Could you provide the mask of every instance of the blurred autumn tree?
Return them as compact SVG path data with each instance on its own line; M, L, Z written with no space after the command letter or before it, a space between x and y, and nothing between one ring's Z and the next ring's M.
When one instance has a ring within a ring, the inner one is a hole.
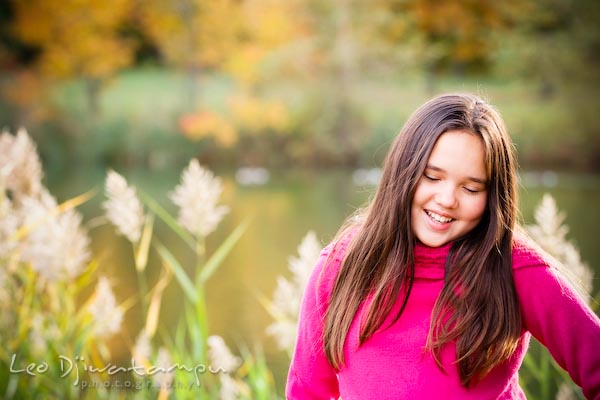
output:
M364 117L356 105L354 97L354 86L359 79L361 61L363 53L357 42L357 32L361 24L360 17L364 15L359 8L360 3L349 0L334 0L331 4L327 13L322 15L330 20L330 25L327 30L331 30L331 41L325 44L325 48L329 47L330 61L326 73L331 83L329 96L332 103L330 107L326 112L332 113L332 136L335 140L334 145L338 147L341 157L354 163L358 160L350 160L356 156L358 149L367 133Z
M179 128L189 139L196 140L212 136L219 146L230 147L238 141L240 133L250 134L242 145L246 155L252 151L248 146L256 135L270 131L285 132L288 128L285 104L280 101L262 99L261 87L273 80L269 70L277 68L274 55L281 46L293 40L301 29L295 19L294 2L248 0L243 2L231 0L204 1L196 0L180 0L168 2L160 0L138 2L135 14L141 28L156 47L165 63L187 74L186 88L187 96L180 110L184 113L179 122ZM201 77L214 72L227 76L234 86L233 93L220 110L212 109L201 101Z
M583 83L588 89L591 84L597 86L600 80L600 3L596 0L528 0L523 3L523 12L515 16L514 29L504 35L505 42L511 43L514 72L520 76L539 83L539 94L541 98L551 98L564 83Z
M297 123L303 127L296 143L292 144L290 151L293 157L305 162L357 164L357 153L367 134L367 128L363 112L357 104L356 99L358 85L362 79L364 54L365 49L358 40L368 17L368 3L351 0L307 0L302 3L301 15L304 21L303 35L287 46L294 51L289 59L294 60L296 68L287 69L288 76L300 83L305 101L300 110Z
M137 2L135 13L138 21L146 34L155 45L166 64L184 71L189 75L187 105L193 109L197 99L197 83L200 73L208 69L217 69L223 65L228 55L235 52L242 37L240 8L241 2L233 0L216 0L212 1L192 0L175 0L171 1L157 0L145 0Z
M10 23L13 17L12 14L12 10L9 2L0 2L0 68L5 69L16 62L15 58L14 41L9 32Z
M270 159L273 155L288 163L357 165L366 146L386 141L398 118L378 96L398 102L398 96L413 99L436 92L437 79L478 74L483 79L494 79L503 73L512 80L539 81L539 101L568 97L567 104L577 104L571 118L581 127L572 147L557 145L567 157L578 149L600 148L595 108L600 71L599 2L595 0L458 0L285 0L63 0L11 0L0 4L0 65L11 71L1 77L5 104L21 107L19 124L40 120L47 114L43 93L51 80L61 78L86 85L89 115L82 122L98 115L100 89L120 70L131 65L135 76L141 54L155 64L175 100L165 106L154 136L141 134L134 140L190 140L222 148L232 149L230 160L248 156L250 162ZM98 118L96 137L104 137L107 152L123 150L109 133L129 129L139 121L122 116L120 121ZM133 90L117 95L125 101L139 102ZM183 89L173 89L180 81L173 69L187 76ZM71 115L79 113L79 103L70 99L59 106L78 108ZM173 129L183 133L187 139L173 138ZM65 112L58 130L70 116ZM417 87L425 76L426 88Z
M527 0L524 12L516 16L514 29L506 33L502 38L505 44L504 55L511 65L504 61L501 68L509 68L509 73L536 85L538 101L548 104L559 104L557 112L564 115L564 124L560 126L551 126L561 138L555 141L556 150L548 154L535 154L534 162L538 164L546 163L550 168L560 164L581 169L600 169L600 135L598 131L598 102L600 98L600 16L600 2L596 0Z
M461 75L469 72L483 73L488 72L493 62L495 52L501 44L496 40L499 32L504 33L514 26L517 16L527 9L528 0L508 0L504 1L486 0L377 0L376 5L385 16L375 28L379 33L378 38L392 44L410 39L417 49L416 53L427 76L429 92L434 92L435 76L451 73Z
M304 149L315 157L323 150L325 158L335 156L335 162L356 163L356 158L372 129L367 120L364 107L360 100L363 95L360 88L371 80L405 79L415 71L425 71L428 92L434 92L436 76L452 74L462 75L468 72L489 73L498 45L496 32L506 31L514 24L515 16L522 8L518 0L499 2L488 0L376 0L372 2L353 0L307 0L304 4L309 23L309 46L304 48L304 55L310 64L310 75L302 77L309 83L306 88L315 88L314 95L308 97L306 109L305 140L315 144L314 149ZM328 162L322 158L317 162Z
M39 51L35 66L42 75L51 78L81 79L84 83L87 91L88 105L93 116L99 113L99 93L102 85L120 69L127 66L132 62L134 51L133 43L122 35L120 30L130 14L131 0L12 0L14 9L13 32L18 40L33 47Z

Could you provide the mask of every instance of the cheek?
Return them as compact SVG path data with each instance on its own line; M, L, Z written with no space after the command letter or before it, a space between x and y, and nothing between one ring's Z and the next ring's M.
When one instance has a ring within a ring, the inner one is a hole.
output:
M487 196L481 196L468 202L466 210L465 218L478 222L482 218L487 206Z
M427 201L428 195L427 185L423 184L423 182L420 182L417 186L415 190L415 191L411 205L413 207L421 205Z

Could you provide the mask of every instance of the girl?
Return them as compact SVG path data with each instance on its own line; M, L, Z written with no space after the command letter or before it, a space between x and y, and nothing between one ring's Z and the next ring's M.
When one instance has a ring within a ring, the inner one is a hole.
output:
M502 119L494 109L473 95L441 95L427 102L411 116L395 140L387 156L378 190L370 205L340 231L336 240L324 249L307 286L301 308L297 341L288 377L286 392L288 399L328 399L341 397L345 400L388 399L525 399L517 375L532 334L549 349L556 361L566 369L588 399L600 399L600 320L558 275L556 266L518 231L516 165L513 147Z

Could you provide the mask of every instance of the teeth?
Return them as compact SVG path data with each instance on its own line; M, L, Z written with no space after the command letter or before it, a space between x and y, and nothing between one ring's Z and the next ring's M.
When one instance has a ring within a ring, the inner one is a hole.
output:
M454 218L444 217L438 214L434 213L430 211L426 211L427 215L431 218L437 222L442 223L448 223L454 220L452 219Z

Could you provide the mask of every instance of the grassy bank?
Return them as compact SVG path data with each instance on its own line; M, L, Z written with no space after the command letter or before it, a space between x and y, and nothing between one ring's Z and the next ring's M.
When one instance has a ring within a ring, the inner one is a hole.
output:
M598 170L600 164L597 155L600 143L591 95L577 96L572 89L558 87L550 94L542 94L534 83L486 78L442 77L432 83L420 75L385 77L363 77L341 92L321 79L285 80L280 78L253 88L242 88L225 76L204 75L195 80L182 73L156 68L140 68L122 73L106 85L100 93L99 110L93 113L88 109L85 88L81 82L62 83L51 91L48 117L38 126L27 126L40 145L41 154L51 163L74 158L93 163L159 166L195 157L207 164L217 166L261 165L281 168L292 166L320 167L343 164L371 166L380 163L390 142L410 113L432 95L440 92L467 91L479 94L497 107L505 119L516 144L522 166L529 169ZM196 123L192 130L184 125L184 117ZM12 115L6 115L8 125L16 123Z

